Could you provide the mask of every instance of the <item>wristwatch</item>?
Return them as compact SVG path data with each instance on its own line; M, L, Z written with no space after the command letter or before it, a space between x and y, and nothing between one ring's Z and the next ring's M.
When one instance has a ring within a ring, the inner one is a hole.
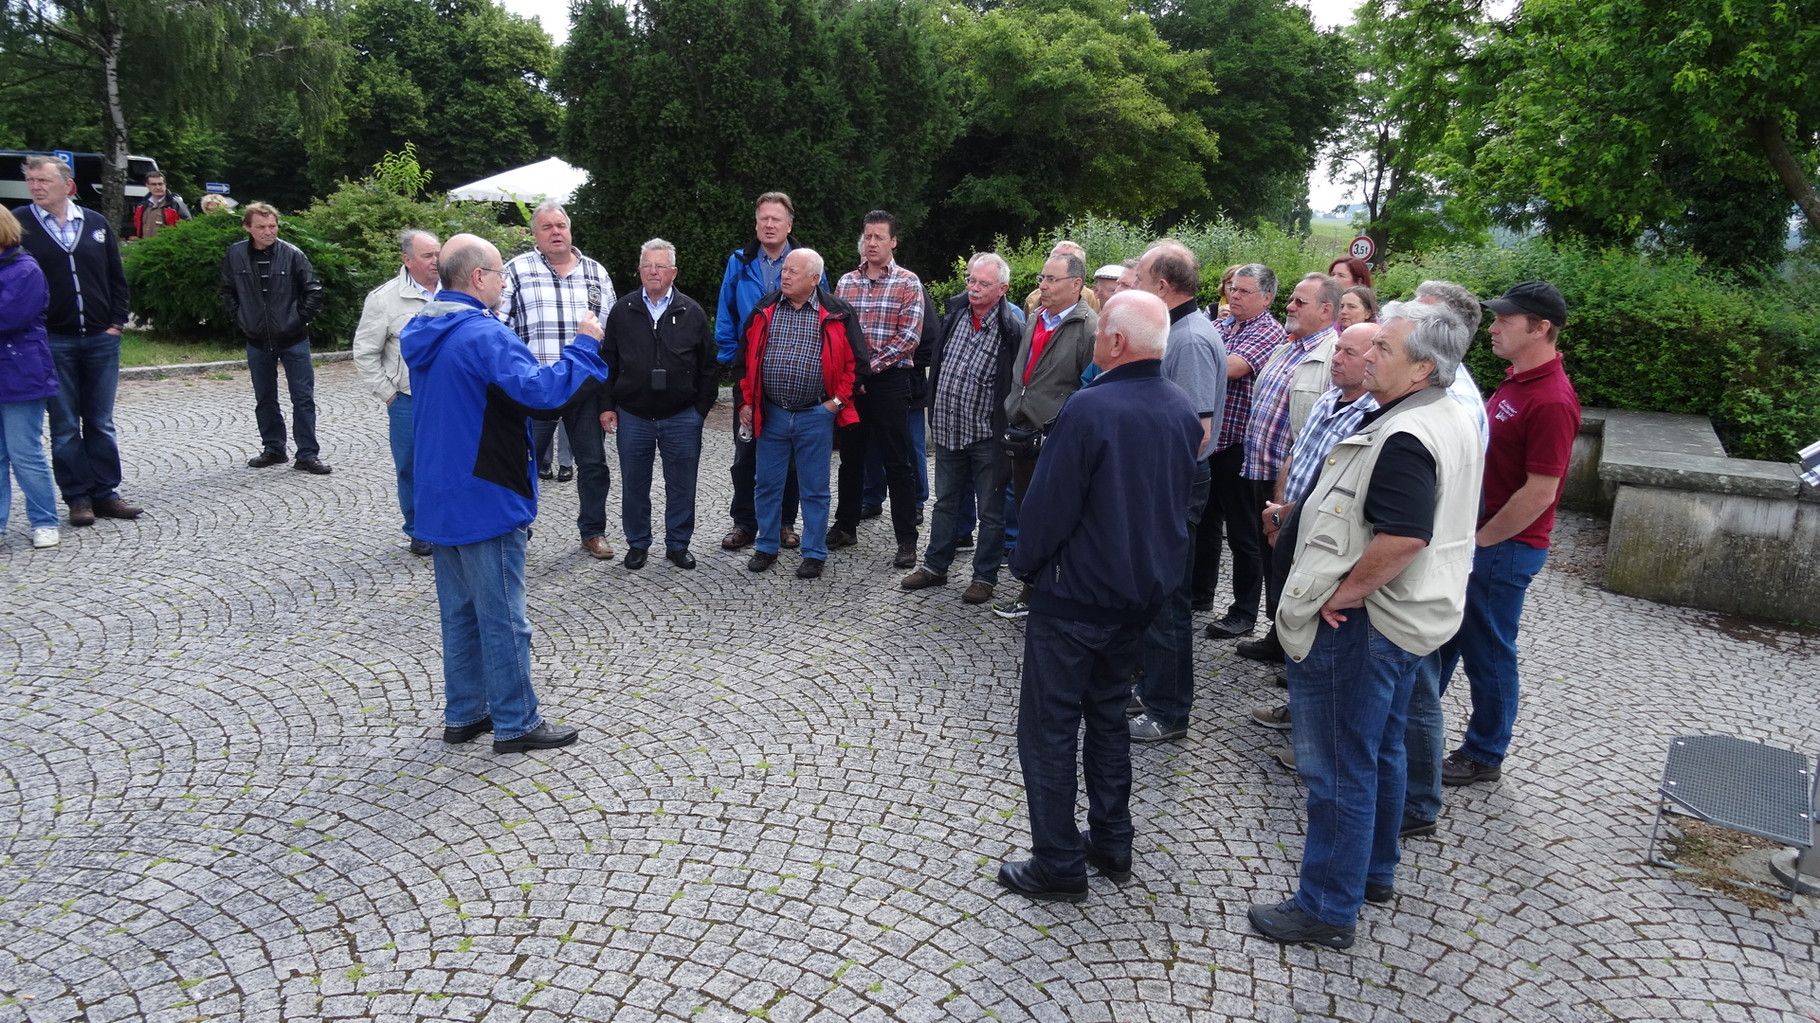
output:
M830 399L834 404L835 411L839 411L845 407L845 402L839 396L835 396Z

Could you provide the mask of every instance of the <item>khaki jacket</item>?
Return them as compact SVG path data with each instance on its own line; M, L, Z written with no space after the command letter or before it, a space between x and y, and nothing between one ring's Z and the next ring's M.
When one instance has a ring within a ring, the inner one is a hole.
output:
M399 334L403 327L428 304L402 265L397 276L369 292L364 302L361 316L352 341L352 358L361 384L382 401L389 402L396 393L411 394L408 370L400 357Z

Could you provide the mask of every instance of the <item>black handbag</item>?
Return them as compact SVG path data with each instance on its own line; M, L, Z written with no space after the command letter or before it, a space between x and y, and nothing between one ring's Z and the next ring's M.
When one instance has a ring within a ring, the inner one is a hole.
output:
M1027 429L1008 424L1000 434L999 441L1002 451L1009 457L1014 459L1033 460L1037 458L1045 436L1044 431L1037 429Z

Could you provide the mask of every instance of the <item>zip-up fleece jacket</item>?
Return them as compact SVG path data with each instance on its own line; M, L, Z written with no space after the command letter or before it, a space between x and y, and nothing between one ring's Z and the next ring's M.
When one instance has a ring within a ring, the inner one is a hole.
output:
M1081 387L1080 378L1092 361L1094 338L1097 327L1097 314L1082 300L1072 308L1058 325L1039 358L1028 383L1023 382L1023 371L1029 360L1034 334L1041 313L1032 315L1025 324L1013 369L1011 391L1004 401L1009 424L1027 429L1042 429L1057 416L1065 400Z
M129 290L121 261L117 234L98 212L83 206L83 228L73 252L64 250L57 240L41 227L30 203L12 211L22 230L21 246L35 259L43 271L49 294L45 328L53 334L88 336L128 323ZM83 299L78 312L78 291Z
M608 366L613 382L603 397L601 410L625 412L647 419L666 419L692 406L705 417L718 397L717 358L706 314L697 302L672 287L670 303L658 321L652 321L641 287L615 301L605 318L601 355ZM652 369L664 369L665 387L657 391L652 386Z
M263 290L252 256L250 239L231 244L222 265L218 286L227 309L249 343L271 352L309 338L309 323L322 302L321 287L307 258L299 248L279 238L273 244L269 290Z
M1006 424L1005 399L1012 391L1017 345L1012 342L1022 334L1023 327L1009 301L1002 297L989 314L996 320L1000 347L992 385L992 429L994 437L1002 432ZM964 293L949 300L946 311L940 321L941 328L934 342L930 360L929 403L932 408L936 395L949 341L960 326L970 321L972 313L967 297Z
M1014 576L1032 584L1031 611L1073 620L1106 623L1147 622L1180 583L1187 569L1189 534L1184 509L1196 467L1203 428L1185 391L1161 375L1161 360L1141 360L1108 370L1066 400L1046 442L1021 508L1019 538L1008 563Z
M578 334L554 364L541 367L526 345L476 298L461 292L443 290L400 333L400 348L412 378L417 537L436 544L457 545L486 540L529 525L536 516L536 483L529 416L532 411L554 412L588 388L601 386L609 375L593 338Z
M762 247L755 234L744 248L734 250L728 258L716 304L714 333L718 361L724 365L735 362L741 336L740 331L752 311L767 292L757 260ZM792 234L787 234L783 255L799 247L799 243Z
M851 426L860 420L853 404L853 392L862 367L869 366L869 352L855 309L826 289L817 287L819 321L822 334L821 366L824 391L829 398L839 397L843 403L835 418L836 427ZM778 303L783 300L782 291L775 291L765 297L750 315L743 331L739 362L742 374L738 382L743 402L753 410L753 431L755 437L761 434L764 403L762 369L771 320Z
M1401 649L1422 657L1433 652L1456 633L1462 620L1468 576L1472 568L1483 461L1477 435L1466 412L1441 387L1429 387L1408 397L1331 449L1313 488L1300 508L1294 559L1280 599L1276 623L1283 650L1298 663L1308 655L1325 625L1318 611L1360 559L1375 533L1364 517L1365 499L1374 469L1388 439L1398 433L1413 434L1435 459L1436 503L1432 539L1399 574L1365 597L1365 610L1373 627Z

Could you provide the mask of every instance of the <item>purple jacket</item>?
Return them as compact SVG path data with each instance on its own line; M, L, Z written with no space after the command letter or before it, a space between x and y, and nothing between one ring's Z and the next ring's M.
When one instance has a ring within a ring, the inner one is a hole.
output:
M45 320L49 296L46 280L36 260L22 248L16 246L0 253L0 404L39 400L57 395L57 383L47 339Z

